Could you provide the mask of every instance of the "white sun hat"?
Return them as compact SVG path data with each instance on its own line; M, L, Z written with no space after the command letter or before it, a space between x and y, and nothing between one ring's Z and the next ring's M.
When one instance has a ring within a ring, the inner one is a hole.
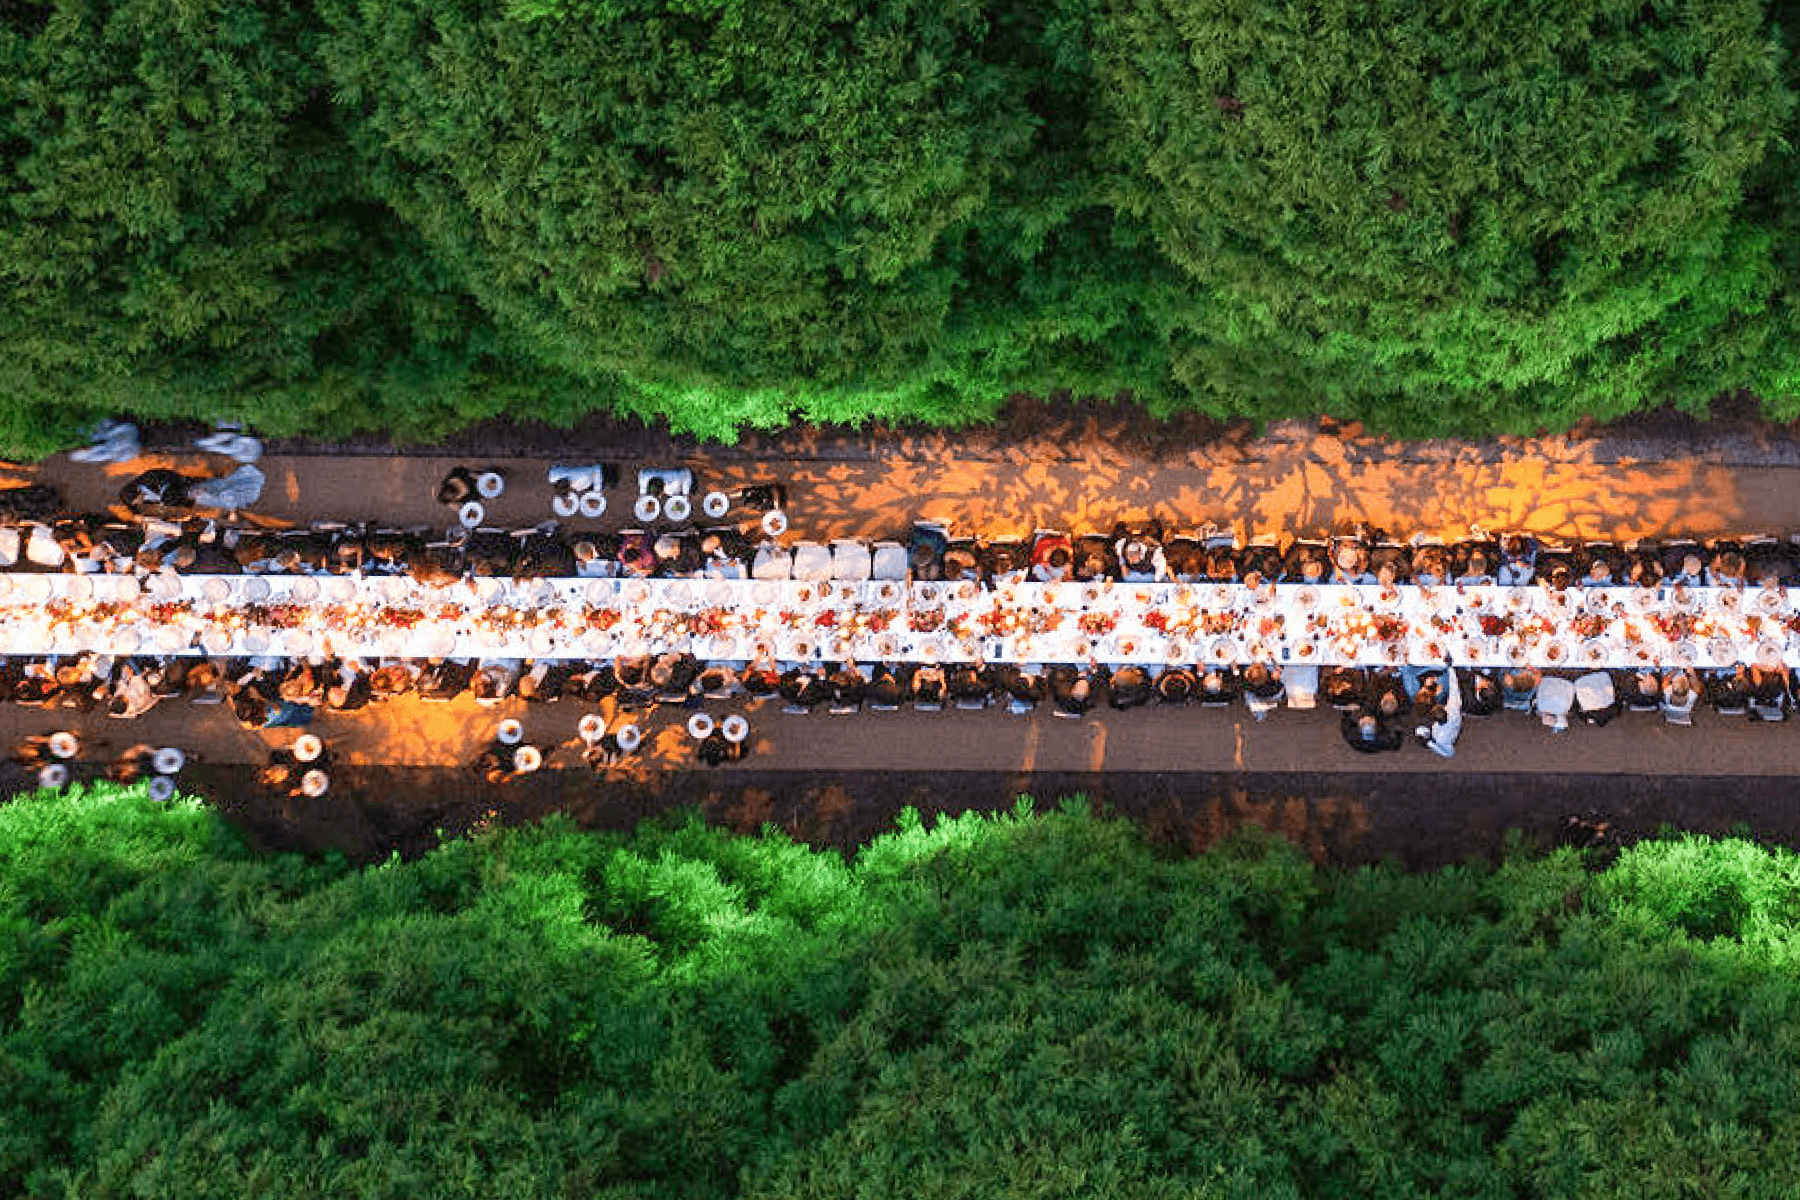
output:
M458 520L463 527L472 529L479 526L485 520L486 514L485 506L478 500L468 500L458 508Z
M315 798L325 795L329 789L329 777L324 771L316 768L307 771L303 776L301 782L301 790L304 795Z
M706 738L712 733L715 727L714 719L708 714L703 712L696 712L689 719L687 723L687 730L690 736L697 740Z
M728 742L739 743L746 739L750 731L749 723L742 715L733 714L726 717L722 723L721 728L722 735Z
M504 493L505 487L504 478L498 472L486 471L478 474L475 479L477 492L483 499L491 500L499 497Z
M578 723L578 733L584 741L593 742L599 740L605 733L605 719L597 713L590 713L583 716Z
M74 733L67 731L59 731L50 735L48 743L51 754L59 759L71 759L79 752L79 741Z
M152 757L152 767L158 774L171 775L181 770L185 764L185 753L177 747L167 746L156 750Z
M301 734L294 741L292 751L296 760L302 762L312 762L317 760L323 752L323 744L320 738L312 734Z
M628 724L621 727L617 732L615 736L620 749L627 752L636 750L642 742L642 735L640 729L634 724Z
M684 495L677 494L668 496L665 500L663 506L664 515L668 520L680 522L688 520L692 512L692 505L690 499Z
M176 788L173 778L167 775L157 775L148 781L146 790L148 798L153 801L161 803L171 800L175 794Z
M654 495L645 494L638 497L634 505L634 515L638 521L648 523L656 520L661 513L662 507L660 500Z
M59 762L42 767L37 774L37 783L40 788L60 788L67 784L69 777L69 772L67 767Z
M522 742L524 734L522 723L518 720L509 718L500 722L497 731L497 738L502 745L516 746Z
M557 494L552 500L552 509L556 516L567 518L575 516L580 509L582 497L574 492Z
M515 770L524 773L534 772L542 766L543 758L541 751L536 746L522 745L515 749L513 756L513 762Z
M764 533L771 537L777 537L786 532L789 526L788 518L784 512L778 509L771 509L763 516L761 524Z
M598 518L606 512L607 504L605 496L598 491L591 491L580 494L578 504L579 513L582 517L590 519Z
M730 504L729 496L725 492L716 490L706 493L702 500L702 511L707 517L715 519L724 517L729 510Z

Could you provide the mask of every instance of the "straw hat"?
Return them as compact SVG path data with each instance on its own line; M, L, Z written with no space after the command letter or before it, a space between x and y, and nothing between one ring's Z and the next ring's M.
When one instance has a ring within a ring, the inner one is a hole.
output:
M786 532L789 526L788 519L783 511L777 509L771 509L763 516L761 524L764 533L771 537L777 537Z
M55 763L44 766L40 769L37 776L37 783L40 788L60 788L67 784L69 777L68 767L60 763Z
M707 517L715 519L724 517L729 510L730 504L729 496L725 492L715 490L707 493L702 499L702 511Z
M687 730L690 736L697 740L705 739L714 731L715 725L714 719L708 714L703 712L696 712L689 719L687 723Z
M557 516L566 518L575 516L579 510L581 502L581 497L573 492L557 494L552 501L552 510Z
M735 743L742 742L748 736L750 729L748 722L742 715L733 714L726 717L722 723L721 728L722 734L727 741Z
M71 759L79 752L79 741L74 733L66 731L60 731L50 735L48 742L49 749L53 756L59 759Z
M656 496L645 494L638 497L634 505L634 516L641 522L650 522L656 520L661 512L661 502Z
M686 521L692 514L692 505L690 500L687 496L678 494L669 496L664 500L663 505L664 516L671 521Z
M515 719L507 719L500 722L497 731L497 738L503 745L516 746L522 741L524 732L521 722Z
M321 797L329 791L329 778L324 771L316 768L307 771L302 778L300 786L303 794L309 797Z
M642 733L635 724L627 724L619 729L615 736L620 749L627 752L633 751L638 748L642 740Z
M590 713L583 716L578 723L578 732L581 738L585 741L591 742L599 740L605 733L605 720L598 713Z
M323 752L323 743L316 735L308 734L301 734L296 738L292 748L293 755L298 762L312 762L317 760Z
M470 500L461 505L458 510L458 520L463 527L472 529L480 525L486 516L485 506L478 501Z
M529 773L537 770L542 766L543 758L541 751L536 746L522 745L515 749L513 756L514 769L522 773Z
M578 505L580 515L590 519L597 518L605 512L607 506L605 498L599 491L590 491L580 495Z
M181 770L185 763L185 754L181 749L174 747L162 747L154 752L152 759L152 767L158 774L171 775Z
M502 495L505 489L504 479L498 472L486 471L477 475L475 480L477 492L482 498L492 500Z
M158 775L149 780L147 787L147 795L150 800L161 803L172 799L176 791L174 779L167 775Z

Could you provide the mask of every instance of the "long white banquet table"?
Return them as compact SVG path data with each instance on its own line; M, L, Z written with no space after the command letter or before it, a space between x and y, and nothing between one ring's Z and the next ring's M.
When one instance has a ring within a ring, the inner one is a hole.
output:
M1665 588L1422 587L1088 583L1006 585L993 590L971 583L556 578L526 581L482 578L434 588L405 577L153 575L149 577L0 573L0 653L22 656L71 653L397 657L592 658L686 650L703 659L749 660L764 645L780 660L968 661L1369 665L1434 664L1547 667L1728 666L1737 662L1800 665L1800 597L1786 589Z

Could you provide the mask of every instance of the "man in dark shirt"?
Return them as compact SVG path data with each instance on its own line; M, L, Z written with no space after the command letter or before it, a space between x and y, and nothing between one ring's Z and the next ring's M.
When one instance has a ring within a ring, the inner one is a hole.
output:
M1143 667L1135 665L1123 666L1113 674L1111 682L1111 706L1117 710L1136 708L1148 703L1154 693L1149 676Z
M1362 753L1373 753L1398 751L1404 738L1399 730L1386 725L1375 712L1364 708L1346 710L1341 716L1341 729L1343 738L1350 747Z

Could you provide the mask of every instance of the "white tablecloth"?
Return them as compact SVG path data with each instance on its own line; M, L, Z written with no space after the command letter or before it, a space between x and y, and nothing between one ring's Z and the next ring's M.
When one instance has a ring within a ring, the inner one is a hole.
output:
M745 659L762 643L784 660L814 659L1178 663L1437 664L1447 655L1461 665L1569 668L1800 662L1800 621L1792 592L1756 589L1568 589L1276 585L1260 589L1202 584L1014 584L993 592L973 583L817 582L750 580L477 579L435 589L402 577L161 575L148 578L0 573L0 653L227 654L585 658L686 649L701 658Z

